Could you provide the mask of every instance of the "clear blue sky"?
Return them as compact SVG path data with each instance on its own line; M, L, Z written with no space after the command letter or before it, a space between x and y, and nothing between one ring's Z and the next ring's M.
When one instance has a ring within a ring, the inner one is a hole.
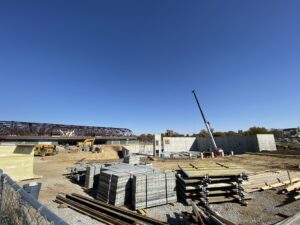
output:
M197 132L204 127L191 92L192 89L196 89L205 113L215 130L231 130L246 129L253 125L274 128L294 127L300 125L300 1L279 1L275 0L263 1L177 1L173 0L99 1L76 1L72 0L24 1L0 1L0 120L8 120L125 127L132 129L136 134L147 132L163 132L167 129L185 133Z

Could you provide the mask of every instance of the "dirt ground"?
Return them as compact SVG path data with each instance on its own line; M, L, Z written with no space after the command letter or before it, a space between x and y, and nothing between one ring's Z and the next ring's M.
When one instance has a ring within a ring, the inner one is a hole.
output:
M208 162L228 162L233 163L239 165L243 167L247 170L255 172L257 171L261 171L269 169L299 169L300 162L300 158L287 157L281 156L283 157L276 157L260 155L252 154L244 154L242 155L238 155L231 157L218 158L212 159L210 158L206 159L202 159ZM177 169L179 164L182 165L187 165L196 161L194 160L179 160L163 159L156 161L150 161L153 165L160 168L164 170L172 170ZM201 162L200 158L199 160L195 160Z
M57 208L58 205L53 202L57 194L66 193L77 193L89 196L84 191L80 185L72 183L64 174L67 172L66 168L72 166L78 162L88 162L95 161L99 162L116 161L121 161L112 149L107 151L106 155L99 153L91 153L87 152L75 153L61 152L55 156L47 156L45 161L41 160L39 156L34 159L34 173L43 177L35 181L42 183L42 188L40 194L39 201L56 213L70 224L93 224L97 225L101 223L79 213L67 208ZM252 193L253 200L249 200L249 204L247 207L234 203L225 203L217 205L212 205L213 208L226 218L237 224L272 224L284 219L276 214L281 213L288 215L292 215L300 210L300 201L288 202L286 196L278 194L278 190L269 190L267 191ZM225 162L231 162L242 166L249 171L253 172L274 169L299 169L300 162L300 158L282 157L278 157L248 154L230 157L211 159L196 160L197 162L205 161L208 162L212 161ZM163 206L155 207L146 210L149 216L166 221L168 221L172 224L180 224L178 217L181 211L191 211L190 207L178 203L174 206ZM163 170L174 170L178 168L178 164L187 164L196 161L194 160L161 160L153 161L146 159L155 166Z

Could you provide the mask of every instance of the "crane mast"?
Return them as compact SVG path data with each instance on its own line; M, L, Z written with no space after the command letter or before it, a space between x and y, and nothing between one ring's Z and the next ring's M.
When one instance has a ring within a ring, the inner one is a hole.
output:
M211 143L212 146L214 151L216 152L220 151L219 150L214 139L210 125L210 123L206 120L205 116L201 107L195 91L194 89L192 92L194 96L200 112L203 120L205 124L207 131L208 132Z

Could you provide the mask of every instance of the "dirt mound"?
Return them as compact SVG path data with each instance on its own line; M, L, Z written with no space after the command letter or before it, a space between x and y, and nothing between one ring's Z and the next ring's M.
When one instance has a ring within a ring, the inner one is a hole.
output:
M108 146L104 145L103 147L102 145L102 152L100 153L85 152L79 151L81 152L75 151L70 151L66 149L60 149L58 154L54 156L46 156L46 160L61 161L87 161L106 160L119 159L118 150L119 152L120 147L118 146Z

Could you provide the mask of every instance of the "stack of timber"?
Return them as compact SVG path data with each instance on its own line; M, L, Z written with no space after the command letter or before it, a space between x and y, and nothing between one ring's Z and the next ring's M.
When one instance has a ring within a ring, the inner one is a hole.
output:
M183 159L188 160L200 158L204 158L204 156L203 152L196 151L192 151L186 152L187 151L183 152L172 152L169 154L169 158L172 159ZM164 156L167 157L167 155Z
M181 224L184 225L192 225L196 224L207 225L236 225L230 221L229 221L224 218L219 214L208 207L203 208L198 206L193 202L192 203L192 213L184 212L182 212L181 220Z
M142 215L138 214L128 210L121 208L87 197L77 194L73 194L64 196L60 195L56 196L56 200L55 201L63 206L66 206L88 216L103 223L110 225L134 225L138 224L145 225L166 225L167 223L158 220Z
M131 165L136 165L140 163L140 156L136 155L132 155L124 157L124 163L133 164Z
M145 208L165 204L176 201L175 182L175 177L174 173L164 173L157 169L150 166L141 165L120 164L104 168L100 171L97 199L98 199L116 206L129 205L136 209Z
M287 194L294 200L299 200L300 198L300 181L297 181L299 182L292 183L288 185L283 189L282 193L286 193Z
M133 199L132 203L134 209L138 209L147 208L155 206L160 205L171 203L177 201L176 190L176 185L175 174L171 172L158 172L151 174L138 174L133 176L133 188L132 193Z
M256 192L254 191L273 189L300 181L300 172L296 171L291 171L282 170L278 171L265 171L252 174L248 176L248 181L244 182L243 185L244 188L247 193Z
M244 190L242 186L242 182L247 179L246 171L242 168L233 164L227 163L202 163L192 163L187 166L179 166L180 170L176 176L177 178L177 194L179 198L189 205L193 202L200 203L207 206L212 203L216 203L237 201L245 206L248 203L244 200L251 199L245 195Z

